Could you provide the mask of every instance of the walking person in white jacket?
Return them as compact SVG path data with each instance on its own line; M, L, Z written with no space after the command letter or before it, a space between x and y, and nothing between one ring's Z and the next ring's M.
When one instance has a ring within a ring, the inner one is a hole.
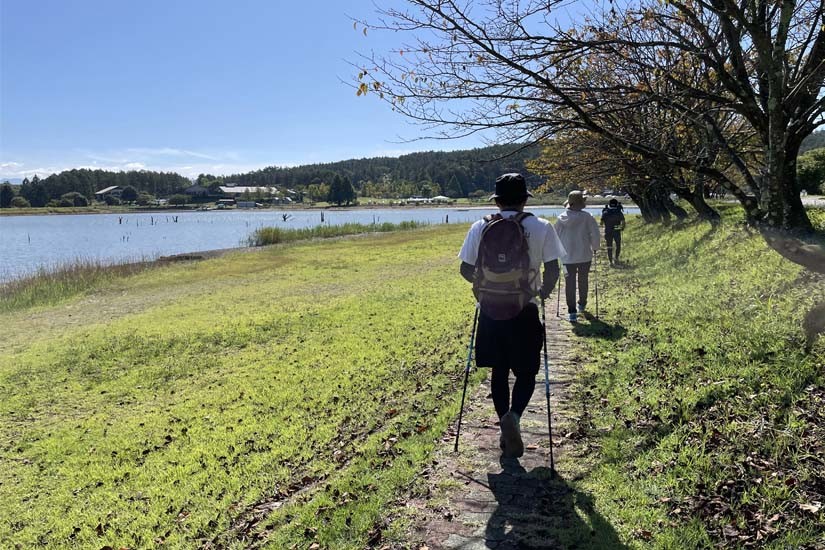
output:
M577 313L584 313L587 304L589 277L589 272L594 253L600 246L600 231L597 223L593 216L584 210L586 198L582 191L573 191L569 193L565 211L559 216L555 226L556 232L561 241L566 252L562 259L565 269L565 292L568 310L568 321L577 322ZM576 304L576 291L578 285L578 304Z

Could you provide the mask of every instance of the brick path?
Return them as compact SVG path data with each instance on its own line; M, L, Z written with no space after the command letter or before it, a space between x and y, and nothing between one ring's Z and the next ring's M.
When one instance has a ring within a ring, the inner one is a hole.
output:
M453 453L454 432L446 435L436 454L436 463L429 475L432 490L426 499L408 503L417 519L412 538L420 542L419 548L440 549L484 549L565 548L567 544L557 540L558 527L580 523L573 502L577 493L564 482L566 466L560 459L573 444L562 435L573 431L574 414L566 408L570 402L566 395L574 375L575 366L572 361L571 340L575 338L569 323L557 317L555 299L546 303L548 347L550 370L554 452L557 476L551 480L546 398L543 363L540 370L535 393L520 422L526 454L520 459L501 459L498 422L489 394L489 378L479 387L468 389L468 404L465 409L459 452ZM590 527L581 527L586 531L590 534Z

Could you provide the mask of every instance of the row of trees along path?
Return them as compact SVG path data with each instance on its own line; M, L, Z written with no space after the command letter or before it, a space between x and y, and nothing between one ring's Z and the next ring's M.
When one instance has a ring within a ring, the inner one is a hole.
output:
M551 474L544 369L543 362L538 376L536 390L521 420L525 453L521 459L503 459L499 446L499 426L489 393L489 372L484 384L468 389L458 453L454 453L455 425L442 439L431 467L424 474L428 479L428 494L409 500L407 506L417 518L410 539L415 549L459 548L463 550L557 548L570 545L571 540L577 540L585 546L607 548L621 547L617 535L605 519L597 515L587 495L575 490L569 483L580 469L577 464L589 451L577 425L580 414L568 394L577 374L574 326L556 315L556 300L547 300L546 305L546 330L550 377L555 467L555 475ZM581 328L599 329L600 320L581 320ZM559 535L564 535L565 543L559 544ZM587 522L578 514L587 514Z
M825 238L813 225L800 198L796 163L803 140L825 123L825 3L820 0L667 0L632 0L597 3L573 0L459 2L454 0L410 0L401 7L379 8L374 21L357 21L366 28L399 36L396 49L362 55L353 82L358 94L376 97L444 139L492 131L499 141L540 143L546 152L530 169L549 177L563 173L562 180L611 181L631 195L647 222L665 222L688 213L671 201L671 194L680 195L701 218L717 224L720 215L704 200L710 188L722 190L737 199L749 224L759 230L768 245L786 259L814 272L825 273ZM804 325L825 330L825 302L808 311Z

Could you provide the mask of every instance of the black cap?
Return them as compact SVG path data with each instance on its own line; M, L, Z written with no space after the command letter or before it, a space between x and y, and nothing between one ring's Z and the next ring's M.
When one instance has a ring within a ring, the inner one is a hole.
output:
M498 177L495 182L495 193L489 197L489 200L497 199L502 202L508 204L514 204L524 201L529 197L533 196L527 189L524 177L518 173L508 173Z
M618 206L619 204L618 200L614 198L613 198L609 200L609 205L612 206Z

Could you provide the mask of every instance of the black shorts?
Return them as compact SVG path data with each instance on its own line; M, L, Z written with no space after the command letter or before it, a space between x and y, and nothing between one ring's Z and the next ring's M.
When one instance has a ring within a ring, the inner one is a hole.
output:
M538 307L530 302L517 317L509 320L494 320L480 312L475 343L476 349L476 367L491 367L512 369L515 375L524 374L535 377L540 367L540 357L544 336L543 327L538 316Z

